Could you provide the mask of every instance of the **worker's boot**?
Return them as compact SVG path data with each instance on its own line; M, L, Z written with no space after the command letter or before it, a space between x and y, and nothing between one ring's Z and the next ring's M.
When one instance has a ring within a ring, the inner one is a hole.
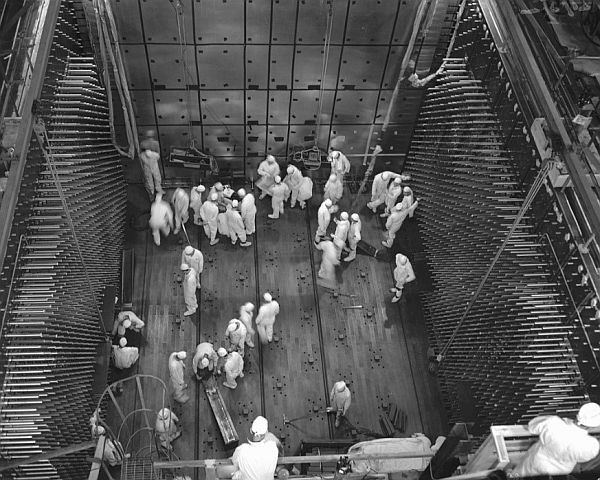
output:
M392 303L396 303L400 300L402 292L401 290L397 290L395 295L392 299L391 301Z
M219 239L214 239L216 240L211 240L210 245L213 246L217 244L218 242L219 244Z
M335 424L335 428L339 428L341 423L341 418L342 416L340 411L338 411L336 415Z
M243 247L247 247L252 245L252 243L247 241L239 244L241 245L239 246Z
M383 245L388 248L391 248L392 246L392 244L388 241L382 241L382 245Z
M355 259L356 257L356 251L353 251L345 258L344 259L345 262L349 262Z
M189 316L194 314L197 310L198 309L194 309L192 310L188 309L184 312L184 316Z
M306 202L301 201L302 202L299 202L300 207L303 211L304 210L306 206Z
M275 215L274 213L272 214L268 214L268 218L275 219L279 218L279 215Z

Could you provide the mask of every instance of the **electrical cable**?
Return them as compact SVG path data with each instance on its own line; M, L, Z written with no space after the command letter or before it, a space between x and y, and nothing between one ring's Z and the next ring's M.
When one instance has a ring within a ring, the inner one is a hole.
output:
M319 133L321 125L321 118L323 106L323 101L325 86L325 79L328 65L330 49L333 21L333 4L334 0L330 0L328 3L329 8L328 8L326 32L325 39L320 83L317 119L315 134L314 145L318 148Z

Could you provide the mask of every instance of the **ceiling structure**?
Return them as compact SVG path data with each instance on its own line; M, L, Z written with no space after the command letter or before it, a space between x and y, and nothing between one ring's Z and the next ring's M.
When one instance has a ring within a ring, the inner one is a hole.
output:
M380 127L387 111L420 0L332 0L330 47L325 49L329 3L323 0L112 0L139 131L152 127L158 131L164 158L172 146L185 147L194 139L198 148L217 157L220 162L254 165L268 153L281 156L297 145L312 147L318 127L318 146L325 150L331 137L346 136L344 151L348 154L364 154L371 126ZM403 103L400 114L394 119L400 147L408 144L414 116L420 104L421 92L406 88L398 97ZM418 45L431 56L435 45ZM324 56L328 51L327 68L322 76Z

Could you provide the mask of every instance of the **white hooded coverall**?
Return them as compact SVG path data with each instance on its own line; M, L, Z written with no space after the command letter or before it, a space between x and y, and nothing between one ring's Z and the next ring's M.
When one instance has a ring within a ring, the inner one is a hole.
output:
M333 234L333 238L338 240L345 244L347 240L349 228L350 228L350 223L348 220L344 220L338 219L336 225L335 233Z
M275 182L275 177L280 174L280 168L277 162L270 162L267 160L263 160L259 165L257 172L261 178L256 182L256 186L262 191L261 197L264 197L264 195L271 195L271 188Z
M236 243L239 236L239 238L241 243L246 243L247 241L246 230L241 216L239 212L228 205L225 214L228 224L229 236L233 245Z
M172 201L174 206L175 222L175 226L174 235L180 232L181 226L187 222L189 218L189 196L186 191L178 187L173 194Z
M181 404L186 403L190 398L187 392L187 385L184 378L184 370L185 366L183 361L177 357L178 352L173 352L169 357L169 361L168 365L169 369L171 383L173 390L173 396L174 400Z
M272 218L279 218L279 215L284 213L284 198L288 195L289 189L288 185L282 182L278 184L274 184L271 189L272 201L272 207L273 209Z
M250 347L254 347L254 336L255 332L253 326L252 317L253 319L253 312L245 307L245 305L241 305L239 313L239 320L243 323L246 328L246 338L245 343Z
M177 416L172 411L167 408L163 408L157 416L155 424L155 431L161 445L166 448L170 448L170 443L176 439L181 435L181 431L178 426L179 420Z
M396 267L393 273L395 282L396 294L397 298L401 296L404 285L409 282L414 281L416 278L410 260L406 259L406 264L402 265L401 261L404 256L401 254L396 254Z
M418 201L415 201L413 192L410 189L410 194L405 196L403 191L403 195L402 203L405 209L407 210L409 218L413 218L414 213L418 205Z
M340 264L339 256L340 250L335 246L333 242L328 239L317 244L316 248L322 251L322 256L320 268L318 272L318 276L330 282L335 282L336 277L335 274L335 267Z
M341 412L341 415L345 415L350 406L351 402L351 393L347 387L342 392L338 392L335 384L330 393L330 401L332 409L337 412Z
M343 194L343 184L338 176L335 180L328 179L325 185L324 190L324 199L330 199L334 205L342 198Z
M350 171L350 163L346 156L342 152L338 151L332 151L328 157L331 163L331 171L336 174L339 179L343 182L344 175Z
M141 151L140 156L141 165L144 178L144 186L151 198L154 198L155 194L163 192L161 184L161 175L159 165L160 154L149 149Z
M125 336L126 330L122 324L125 320L129 320L131 323L130 329L134 331L138 332L146 325L134 312L130 311L121 311L118 315L113 325L112 335L120 334L118 336Z
M205 201L200 209L200 215L203 221L205 234L209 238L211 242L215 241L218 230L218 224L217 220L219 213L218 207L215 202L209 201Z
M244 377L243 370L244 364L242 356L237 352L234 351L229 353L225 361L224 369L226 376L226 380L223 385L234 390L237 386L236 379Z
M324 237L326 235L327 229L331 220L331 214L329 208L323 202L320 206L317 213L318 217L318 226L315 237L315 242L319 242L320 238Z
M200 286L200 274L202 273L204 264L203 255L200 250L194 248L194 253L191 255L187 255L184 250L181 257L181 264L186 264L194 269L196 274L196 278L197 286Z
M225 333L225 337L229 343L228 351L238 351L240 355L244 356L244 349L246 338L247 330L243 322L237 319L232 319L229 323L227 329ZM231 331L230 327L234 326L235 330Z
M249 235L255 233L255 219L257 211L254 195L248 192L241 201L240 206L242 219L245 226L246 234Z
M284 181L288 186L291 193L290 207L294 207L298 198L300 187L303 181L303 175L297 167L290 165L287 169L293 169L293 171L287 174Z
M396 178L401 178L403 181L411 179L409 176L402 175L389 171L379 173L375 176L372 185L371 201L367 203L367 207L374 210L385 202L388 186L390 181ZM387 175L387 179L382 178Z
M151 229L154 241L157 246L160 246L160 231L165 237L169 235L170 231L173 227L173 213L169 204L165 201L161 199L157 199L152 203L151 210L151 215L149 221L149 225Z
M190 207L194 212L194 223L199 225L201 221L200 210L203 203L202 200L202 194L197 191L196 187L192 187L190 193Z
M198 375L198 370L200 366L201 360L206 357L210 361L206 368L208 372L212 372L215 370L218 360L218 356L214 348L212 343L207 342L203 342L198 344L196 350L192 363L192 368L198 380L202 379L202 375Z
M408 215L408 211L403 208L403 209L399 211L394 209L390 215L387 219L386 223L387 235L386 243L388 247L391 247L393 243L397 233L401 227L404 221Z
M112 345L112 349L114 364L117 369L128 369L138 360L139 356L139 349L136 347L132 347L128 346L122 347L118 345Z
M261 343L265 344L271 342L273 337L273 326L275 322L277 314L279 313L280 309L278 302L273 300L260 306L256 319L257 329Z
M387 190L385 202L386 204L386 213L389 214L395 205L399 196L402 194L403 189L402 184L398 184L392 183Z
M196 295L196 291L197 287L196 278L197 278L195 270L191 267L190 270L185 273L182 284L183 284L183 288L184 298L187 310L193 312L197 310L198 305Z
M356 221L352 221L348 233L348 243L350 251L349 255L344 259L350 261L356 257L356 252L357 246L362 237L361 238L361 233L362 225L360 220Z
M313 191L313 182L311 178L307 177L303 177L302 182L299 188L298 197L297 199L302 210L306 207L306 201L312 197Z

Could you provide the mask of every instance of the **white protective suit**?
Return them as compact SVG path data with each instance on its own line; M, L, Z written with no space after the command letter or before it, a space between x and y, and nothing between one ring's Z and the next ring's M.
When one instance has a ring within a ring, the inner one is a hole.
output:
M350 227L348 233L348 243L350 251L349 255L343 260L349 262L355 259L357 246L362 237L361 238L361 233L362 225L359 217L357 220L353 218L351 222ZM356 213L351 216L354 217Z
M252 321L254 309L254 305L251 303L246 303L240 307L239 316L239 320L243 323L246 328L246 338L245 342L250 348L254 347L254 336L255 332Z
M346 156L340 151L332 150L328 156L328 160L331 164L331 172L335 174L343 183L344 175L350 172L350 163Z
M244 378L243 370L244 364L242 356L237 352L233 351L228 354L225 361L224 369L226 376L226 381L222 383L225 386L234 390L237 386L236 378Z
M204 262L203 255L200 250L194 248L189 245L182 253L181 260L181 264L186 264L193 268L196 273L197 288L200 288L201 285L200 280L200 275L203 270ZM194 250L192 254L187 253L190 249Z
M239 480L271 480L277 477L275 473L277 465L279 451L276 442L266 437L260 441L249 441L238 446L235 450L231 459L234 466L237 470L235 479Z
M168 365L171 383L173 391L173 397L176 402L183 404L189 401L188 386L185 381L184 376L184 372L185 366L184 361L181 357L185 357L184 352L173 352L169 357Z
M244 349L246 338L247 330L243 322L237 319L233 319L229 321L228 326L225 333L225 337L229 344L227 349L229 352L234 351L238 351L243 358L244 354Z
M371 209L375 213L377 208L385 203L386 196L389 183L391 179L399 178L404 181L406 180L410 180L410 176L406 175L401 175L397 173L389 171L385 171L375 175L372 185L371 201L367 203L367 207Z
M324 190L324 199L330 199L335 207L335 204L342 198L343 194L343 184L340 179L335 174L331 174L329 178L325 185Z
M273 210L273 213L268 215L269 218L279 218L279 215L284 213L284 200L289 194L289 189L288 185L280 181L279 183L275 183L271 188L272 201L271 202Z
M160 231L165 237L169 235L170 231L173 227L173 213L170 206L166 201L162 200L162 195L158 194L151 206L151 213L149 221L149 225L151 229L154 241L157 246L160 246Z
M287 169L287 174L283 182L289 187L289 191L291 194L290 207L293 208L297 202L300 189L304 177L298 168L290 164ZM285 199L287 202L287 195Z
M397 233L401 227L404 221L408 215L408 211L404 208L402 203L398 203L392 210L391 215L388 217L385 225L387 230L386 235L386 240L382 241L383 245L389 248L391 248Z
M261 190L260 200L267 195L271 195L271 187L274 185L276 176L280 175L280 168L274 156L268 155L266 159L259 164L257 171L258 174L261 178L256 182L256 186Z
M335 428L340 426L341 417L345 415L351 403L351 394L344 381L340 381L335 383L330 393L330 403L332 411L336 413Z
M269 296L270 300L264 299L267 301L260 306L255 322L256 320L257 330L262 344L271 343L273 336L273 326L275 322L277 314L279 313L280 309L278 302L274 300Z
M317 213L318 221L318 227L315 236L315 242L318 243L322 237L326 236L327 229L330 223L331 219L331 205L330 201L325 200L320 206Z
M416 278L411 263L405 255L401 254L396 254L396 267L393 272L395 283L395 288L390 289L396 295L392 300L393 303L398 302L402 294L404 285L409 282L414 281Z
M407 211L409 218L413 218L414 213L418 205L418 201L415 200L413 192L411 188L406 185L403 189L403 198L401 203Z
M246 193L243 197L240 204L241 214L247 235L255 234L255 219L257 211L254 195L250 193Z
M341 250L337 248L333 241L327 240L319 242L316 246L316 248L322 251L322 256L320 268L317 276L329 282L335 282L336 278L335 271L335 267L340 264L339 255L341 254Z
M237 210L233 209L231 204L228 204L225 214L228 226L229 236L233 245L237 243L238 237L242 246L248 243L244 224L242 218L240 214Z
M348 220L336 219L336 227L335 231L332 235L332 238L337 240L345 244L346 243L350 226L350 222Z
M103 451L103 460L113 467L122 464L124 451L121 443L117 440L113 440L104 436L105 441Z
M311 178L307 177L303 177L301 185L300 185L297 199L301 208L301 209L305 209L306 205L306 201L312 198L313 192L313 182Z
M200 210L203 203L202 198L202 194L205 190L205 186L200 185L199 186L191 188L190 195L190 207L194 212L194 218L193 220L195 225L200 225L202 221L200 213Z
M221 236L222 235L229 237L230 236L229 225L228 221L227 216L224 212L220 212L217 216L217 220L218 232Z
M200 214L202 221L204 225L204 230L206 235L210 240L211 245L213 245L219 241L216 238L218 230L218 224L217 220L219 212L217 204L213 201L205 201L200 209Z
M113 325L112 336L116 335L123 336L126 334L126 329L123 324L126 320L130 320L130 325L128 328L134 331L138 332L146 325L134 312L130 311L121 311L118 315Z
M128 369L138 360L139 356L139 349L135 347L126 346L122 347L118 345L112 345L112 349L114 364L117 369Z
M199 370L203 373L205 373L204 370L211 373L215 371L217 364L218 360L218 356L214 348L212 343L207 342L203 342L198 344L196 350L192 363L193 370L195 375L198 380L202 379L202 375L199 375ZM203 368L200 364L203 358L207 358L209 363L207 367Z
M389 215L396 204L398 198L402 193L403 189L401 179L397 177L388 188L386 194L385 205L386 203L385 213L381 216L385 216Z
M175 223L175 227L174 234L178 234L182 226L188 221L189 217L189 207L190 201L189 196L186 191L181 188L177 188L173 194L172 198L172 202L174 207Z
M597 456L600 450L600 445L596 439L588 434L586 430L576 425L573 421L555 416L539 416L529 421L528 428L531 433L540 435L538 441L530 447L520 464L516 466L513 472L521 477L530 476L553 475L567 475L572 472L576 464L586 462Z
M144 185L151 199L154 198L157 193L163 193L161 182L162 180L159 166L160 154L149 149L141 150L140 159L144 180Z
M194 269L190 267L188 271L184 273L184 277L182 283L185 303L187 311L183 315L191 315L196 312L198 305L196 295L196 291L197 287L196 278L197 278L196 273Z
M178 417L172 411L167 408L164 408L158 412L155 424L155 431L161 445L166 448L172 448L170 444L181 435L181 430L178 425L179 421Z

